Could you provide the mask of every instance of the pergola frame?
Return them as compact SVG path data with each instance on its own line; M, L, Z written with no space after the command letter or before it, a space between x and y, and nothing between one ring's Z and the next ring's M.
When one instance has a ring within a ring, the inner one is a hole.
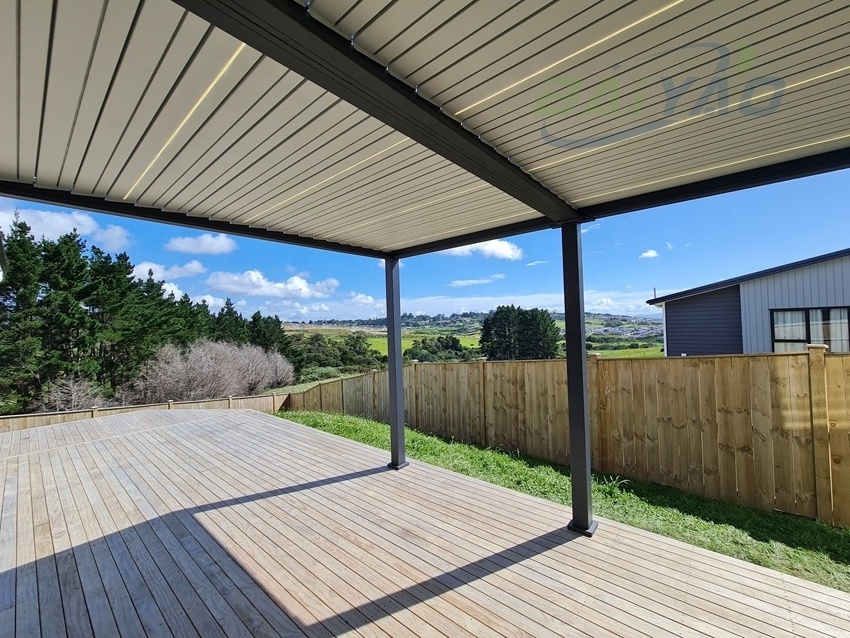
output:
M573 519L569 528L589 536L595 531L590 492L590 440L586 382L584 316L580 223L595 219L850 167L850 149L841 149L681 185L576 209L416 93L415 89L392 77L385 69L291 0L172 0L179 5L392 128L540 213L540 217L387 252L195 216L185 216L156 209L38 187L32 184L0 181L0 193L13 197L252 238L336 251L385 260L391 434L391 468L399 469L405 466L400 305L399 260L463 245L550 228L560 228L562 233L565 304Z

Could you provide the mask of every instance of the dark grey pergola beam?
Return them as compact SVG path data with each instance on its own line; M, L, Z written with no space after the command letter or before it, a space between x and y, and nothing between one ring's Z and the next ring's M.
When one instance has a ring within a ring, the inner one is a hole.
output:
M391 437L391 461L388 467L398 470L408 465L405 455L403 372L399 274L400 264L398 258L390 257L385 260L386 297L388 352L389 403L389 417Z
M494 239L498 239L558 227L559 225L544 217L534 219L448 238L393 251L393 255L399 258L404 258L417 256Z
M567 386L569 413L570 471L572 496L572 519L568 525L569 529L585 536L592 536L598 525L593 519L591 492L591 441L587 381L583 274L580 224L572 223L562 226L563 281L564 285Z
M583 221L591 221L595 219L708 197L810 176L850 168L850 147L826 152L803 158L796 159L678 186L589 206L578 209Z
M441 113L440 109L417 95L414 89L392 76L380 65L354 49L347 40L309 15L308 11L292 0L173 0L179 5L372 116L532 208L554 222L576 220L580 217L569 204L453 120Z
M388 256L384 252L367 248L331 242L236 224L204 217L192 216L143 207L124 202L109 201L98 197L80 195L58 190L39 188L34 185L0 180L0 195L25 200L113 215L244 237L326 250L382 259Z

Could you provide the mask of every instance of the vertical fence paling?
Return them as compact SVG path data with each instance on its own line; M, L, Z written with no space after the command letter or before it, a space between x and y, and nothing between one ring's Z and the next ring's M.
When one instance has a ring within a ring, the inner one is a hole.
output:
M632 360L589 357L588 374L593 468L599 471L669 485L698 495L850 525L850 356L824 354L823 348L812 347L808 353ZM562 360L453 363L416 363L404 369L407 425L440 436L523 453L562 464L569 462L566 366ZM289 399L291 407L348 413L387 421L386 371L325 383Z
M832 514L834 522L850 526L850 357L827 356L825 364L827 384L827 397L829 430L830 476L832 487Z

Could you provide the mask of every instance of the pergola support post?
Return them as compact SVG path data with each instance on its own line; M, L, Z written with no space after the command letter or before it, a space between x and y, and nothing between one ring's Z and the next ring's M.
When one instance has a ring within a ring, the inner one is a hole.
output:
M405 454L403 374L401 327L399 272L400 265L398 258L386 257L385 263L388 358L389 400L389 416L391 436L391 461L388 467L398 470L408 465Z
M572 494L572 519L568 525L568 529L588 537L593 535L598 524L593 520L591 494L591 443L589 409L587 391L586 346L584 318L584 296L580 223L567 223L562 226L562 249L563 259L566 337L566 360L568 383L570 466Z

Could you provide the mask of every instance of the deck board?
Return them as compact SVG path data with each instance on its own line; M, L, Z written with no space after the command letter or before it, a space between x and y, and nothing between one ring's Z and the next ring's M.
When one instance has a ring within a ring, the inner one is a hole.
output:
M417 462L398 473L386 469L386 452L249 410L150 410L62 424L0 435L0 636L127 635L172 636L361 636L365 637L580 636L627 638L671 636L754 637L849 636L850 599L847 594L605 519L591 540L566 531L569 508Z

